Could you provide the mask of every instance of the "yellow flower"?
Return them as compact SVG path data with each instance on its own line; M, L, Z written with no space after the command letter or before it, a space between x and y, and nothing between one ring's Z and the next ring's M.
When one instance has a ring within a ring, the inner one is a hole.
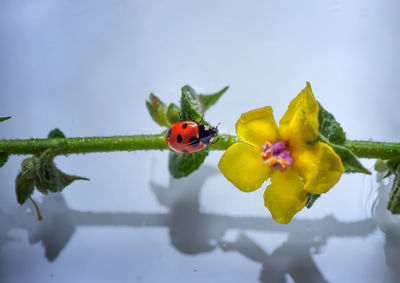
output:
M305 206L310 194L319 194L327 192L339 179L344 170L340 157L336 154L330 146L318 140L318 134L319 124L318 120L319 106L313 95L310 84L308 81L306 86L289 105L288 109L279 122L279 130L274 120L271 107L265 107L242 114L236 125L236 133L243 142L236 143L229 147L223 155L218 166L226 178L242 191L249 192L257 189L271 176L271 183L264 192L264 203L271 213L273 218L279 223L286 224L290 222L293 216Z

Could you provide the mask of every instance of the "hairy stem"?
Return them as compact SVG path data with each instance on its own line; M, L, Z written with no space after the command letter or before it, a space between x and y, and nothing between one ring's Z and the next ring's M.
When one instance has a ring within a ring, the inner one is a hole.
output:
M154 135L115 136L105 137L92 137L70 138L36 139L14 140L0 140L0 152L4 152L10 154L20 154L24 155L33 154L39 154L50 147L58 148L57 153L61 155L66 154L86 153L95 152L129 151L142 150L164 150L169 149L166 143L164 134L158 134ZM346 141L345 146L355 153L359 158L367 158L388 159L400 156L400 143L386 142L358 141ZM216 144L209 145L209 150L225 150L234 143L239 141L238 137L231 135L220 135L223 139L219 140Z
M36 139L16 140L0 140L0 152L5 152L9 154L20 154L24 155L33 154L38 154L51 147L58 148L57 153L61 155L66 154L86 153L95 152L130 151L141 150L165 150L169 148L165 140L165 134L157 134L155 135L114 136L106 137L93 137L71 138ZM238 141L237 136L224 135L220 135L223 139L219 140L216 144L210 146L210 150L225 150L232 144Z
M389 159L400 156L400 143L388 142L361 141L346 141L345 146L353 152L357 156L363 158Z

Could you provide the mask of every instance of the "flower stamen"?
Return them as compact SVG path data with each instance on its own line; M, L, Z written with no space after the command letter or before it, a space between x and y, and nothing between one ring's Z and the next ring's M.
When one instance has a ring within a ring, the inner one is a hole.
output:
M292 165L293 160L290 154L290 152L287 148L286 144L282 140L272 144L271 142L267 142L261 146L262 148L261 156L263 160L263 163L268 165L269 167L274 169L283 170Z

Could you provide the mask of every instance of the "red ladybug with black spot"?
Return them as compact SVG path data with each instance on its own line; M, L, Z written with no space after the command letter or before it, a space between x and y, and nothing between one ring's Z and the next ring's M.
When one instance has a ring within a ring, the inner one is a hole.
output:
M214 141L211 140L218 135L218 131L217 127L211 127L205 124L201 124L202 120L198 122L194 121L181 121L174 124L167 130L166 135L166 141L170 148L176 152L185 154L197 152L205 148L209 144L214 144L220 139L218 138Z

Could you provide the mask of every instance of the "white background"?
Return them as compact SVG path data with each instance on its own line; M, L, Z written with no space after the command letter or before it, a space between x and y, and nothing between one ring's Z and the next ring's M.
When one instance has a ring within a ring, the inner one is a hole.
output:
M49 131L58 127L69 137L145 134L158 133L164 130L153 122L144 105L152 91L167 103L179 101L181 87L188 83L200 93L212 93L229 84L229 90L207 114L207 120L220 124L220 132L234 134L234 125L241 113L267 105L272 106L277 120L282 116L290 100L310 81L316 98L340 121L350 139L399 141L400 123L398 118L399 100L400 43L398 35L400 4L396 1L76 1L20 1L2 0L0 4L0 115L14 117L0 125L0 138L46 137ZM375 177L358 174L344 175L338 184L311 209L301 211L289 225L275 225L263 203L263 188L250 194L241 193L221 175L216 166L223 152L211 152L201 170L190 177L171 181L167 168L168 152L148 151L74 155L56 158L56 164L65 172L91 178L90 182L76 181L61 194L44 199L36 192L33 197L39 201L45 220L37 223L29 201L22 208L15 202L14 181L24 156L12 156L0 172L0 282L9 282L325 282L398 282L399 240L399 220L385 213L383 201L378 202L376 215L371 213L376 195L386 195L391 186L377 186ZM366 160L364 165L372 169L373 161Z

